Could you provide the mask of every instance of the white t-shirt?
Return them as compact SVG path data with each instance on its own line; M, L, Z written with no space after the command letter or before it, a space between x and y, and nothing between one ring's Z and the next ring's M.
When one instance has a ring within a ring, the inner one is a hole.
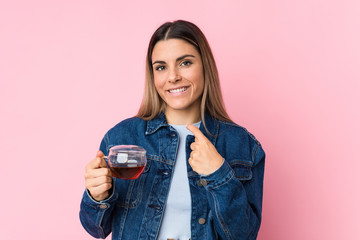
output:
M174 171L165 210L160 229L158 240L167 240L169 237L177 240L189 240L191 237L191 199L189 183L188 184L187 166L186 151L185 147L187 135L193 135L192 132L187 129L185 125L175 125L170 124L177 131L180 141L178 147ZM193 124L193 125L200 128L200 122Z

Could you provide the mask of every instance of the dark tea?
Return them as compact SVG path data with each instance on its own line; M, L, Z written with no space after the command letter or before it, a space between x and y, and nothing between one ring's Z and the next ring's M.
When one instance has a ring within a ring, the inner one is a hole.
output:
M105 160L112 173L113 176L120 179L126 179L130 180L132 179L136 179L142 174L147 163L146 153L145 149L139 146L133 145L117 145L109 148L109 153Z
M111 167L111 166L109 167L112 172L113 176L120 179L128 179L126 180L136 179L141 175L144 170L145 166L135 166L131 167L127 166L119 166Z

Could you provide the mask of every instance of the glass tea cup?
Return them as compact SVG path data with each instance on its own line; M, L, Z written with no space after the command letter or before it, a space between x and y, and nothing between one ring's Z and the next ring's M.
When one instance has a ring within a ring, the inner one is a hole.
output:
M121 179L137 179L143 172L145 168L147 162L146 155L146 150L140 146L132 145L117 145L110 148L108 156L105 156L105 160L114 177Z

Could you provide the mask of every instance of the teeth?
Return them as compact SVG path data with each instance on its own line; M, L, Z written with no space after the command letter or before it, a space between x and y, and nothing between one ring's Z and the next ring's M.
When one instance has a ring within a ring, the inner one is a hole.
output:
M185 91L186 88L184 87L182 88L170 90L168 91L171 93L176 93Z

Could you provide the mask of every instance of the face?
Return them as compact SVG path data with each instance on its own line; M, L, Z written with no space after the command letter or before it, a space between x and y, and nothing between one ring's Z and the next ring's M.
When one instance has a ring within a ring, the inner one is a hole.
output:
M171 39L160 41L154 47L152 55L152 64L154 76L154 81L157 91L166 104L166 112L172 111L173 112L180 111L199 112L200 110L201 97L204 89L204 78L202 60L200 55L193 45L190 44L183 40L177 39Z

